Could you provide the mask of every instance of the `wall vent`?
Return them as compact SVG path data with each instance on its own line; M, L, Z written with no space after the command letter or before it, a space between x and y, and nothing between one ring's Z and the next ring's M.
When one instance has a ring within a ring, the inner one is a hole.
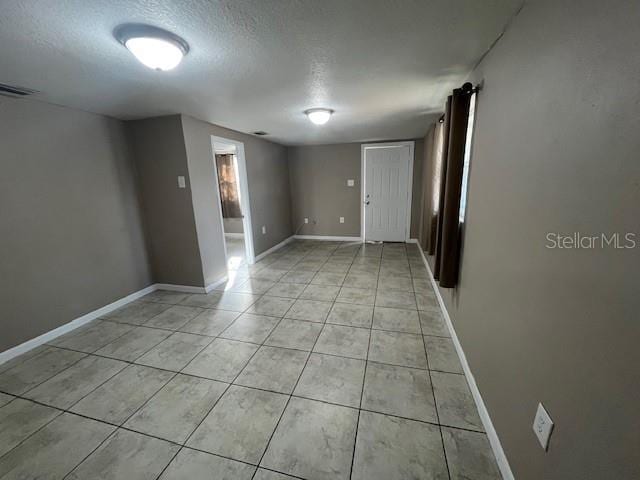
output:
M7 96L15 98L20 98L39 93L37 90L30 89L28 88L0 83L0 95Z
M268 133L264 131L257 131L253 132L253 134L259 136L263 136L268 135Z

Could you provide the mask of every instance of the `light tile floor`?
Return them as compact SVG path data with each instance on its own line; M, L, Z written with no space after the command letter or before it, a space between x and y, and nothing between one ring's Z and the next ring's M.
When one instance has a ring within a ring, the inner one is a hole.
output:
M0 478L137 479L382 479L499 479L499 473L416 244L365 245L333 242L295 241L250 267L244 260L242 241L228 241L229 281L210 294L193 295L164 291L155 292L0 367Z

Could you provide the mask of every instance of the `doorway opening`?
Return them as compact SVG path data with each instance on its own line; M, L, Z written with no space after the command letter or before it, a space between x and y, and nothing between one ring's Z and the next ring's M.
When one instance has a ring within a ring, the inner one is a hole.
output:
M255 260L254 255L252 230L244 144L233 140L212 136L212 141L218 198L218 208L223 229L223 238L228 272L235 271L244 266L253 264Z
M361 219L361 236L364 242L410 242L411 196L413 178L414 148L414 141L372 144L363 144L361 148L362 190Z

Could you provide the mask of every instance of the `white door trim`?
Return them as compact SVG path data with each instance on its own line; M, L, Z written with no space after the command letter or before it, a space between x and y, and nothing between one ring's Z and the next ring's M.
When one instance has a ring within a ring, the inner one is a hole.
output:
M405 238L406 242L410 242L411 214L413 183L413 170L415 145L415 141L403 141L399 142L386 142L361 144L361 201L360 206L361 228L361 235L362 241L365 241L365 222L364 207L366 187L366 175L365 154L367 149L391 147L400 147L409 146L410 150L410 159L408 173L407 204L407 212Z
M247 263L254 264L255 260L252 223L247 170L244 143L242 142L216 136L211 136L211 140L213 156L215 178L218 201L218 210L222 227L224 225L221 208L221 203L217 170L217 166L215 162L215 143L233 144L236 148L236 155L238 170L239 185L241 198L241 208L243 216L243 223L245 250ZM226 257L226 244L224 236L224 228L221 229L223 233L221 240L225 246L225 259Z

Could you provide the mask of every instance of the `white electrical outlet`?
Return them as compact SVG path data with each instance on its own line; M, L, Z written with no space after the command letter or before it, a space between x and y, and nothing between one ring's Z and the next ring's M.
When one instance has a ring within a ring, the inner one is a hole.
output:
M354 181L353 179L348 179L347 182L347 186L352 187L353 187L355 182Z
M309 219L305 217L304 219L304 223L307 224L309 223Z
M339 221L341 224L345 223L345 218L343 217L339 217Z
M262 233L263 235L266 234L266 226L262 226Z
M179 176L177 177L178 181L178 187L181 188L186 188L186 184L185 177L183 176Z
M541 403L539 402L533 424L533 429L542 447L545 451L548 449L549 439L553 429L554 424L550 416Z

